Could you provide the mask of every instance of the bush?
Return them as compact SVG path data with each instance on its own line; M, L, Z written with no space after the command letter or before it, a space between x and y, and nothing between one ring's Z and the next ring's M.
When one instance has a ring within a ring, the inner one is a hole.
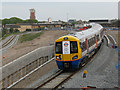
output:
M10 28L10 33L13 33L13 28Z
M26 29L26 31L31 31L31 29Z
M21 36L20 35L19 42L21 42L21 43L26 41L30 41L38 37L43 33L41 32L39 33L35 33L25 34Z
M19 32L18 28L17 30L16 28L14 32Z

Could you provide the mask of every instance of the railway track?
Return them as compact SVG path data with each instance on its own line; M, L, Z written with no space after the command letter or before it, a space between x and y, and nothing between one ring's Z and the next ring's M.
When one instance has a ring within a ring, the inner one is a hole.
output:
M45 88L56 89L54 90L58 89L63 88L62 85L67 81L74 75L80 71L81 69L82 71L82 69L83 65L79 70L73 71L67 71L59 70L53 75L49 77L45 80L37 87L33 90L38 90L42 88L42 89ZM85 66L87 64L86 62Z
M44 81L42 82L44 83L39 84L41 85L36 88L33 90L37 90L41 88L49 88L53 89L62 88L60 86L68 80L71 78L69 77L71 77L76 73L79 71L72 72L74 71L69 71L65 72L67 71L58 70L57 73L56 73L53 75L49 77Z
M17 35L13 35L8 41L1 45L3 46L1 47L0 48L1 49L7 46L16 36Z
M92 58L94 58L95 54L96 54L98 53L94 53L92 57L89 58L87 62L82 66L78 69L80 70L72 71L65 71L59 70L53 75L49 77L45 80L37 87L33 90L39 90L40 88L44 88L57 89L63 88L62 85L67 81L74 75L80 71L81 71L84 66L91 61ZM102 44L100 48L99 49L101 48L103 44Z

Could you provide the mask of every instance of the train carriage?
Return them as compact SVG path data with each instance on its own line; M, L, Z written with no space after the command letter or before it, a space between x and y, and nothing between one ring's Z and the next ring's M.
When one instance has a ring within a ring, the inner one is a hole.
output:
M102 40L104 36L103 27L101 25L93 23L90 24L92 27L84 31L77 32L71 35L68 35L61 37L55 41L55 58L58 68L63 70L70 69L77 69L83 65L86 61L90 57L95 53L100 46L102 42Z

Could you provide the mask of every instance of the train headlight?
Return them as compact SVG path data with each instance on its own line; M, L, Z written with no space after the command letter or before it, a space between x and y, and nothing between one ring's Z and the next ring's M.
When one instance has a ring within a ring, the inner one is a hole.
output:
M73 60L78 58L78 55L77 55L72 58Z
M68 40L68 37L65 37L64 40Z
M59 55L60 56L56 56L57 61L58 60L61 60L61 56Z

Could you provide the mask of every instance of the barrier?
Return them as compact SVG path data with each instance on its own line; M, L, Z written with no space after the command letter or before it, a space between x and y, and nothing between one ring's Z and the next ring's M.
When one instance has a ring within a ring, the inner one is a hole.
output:
M105 37L107 40L107 46L111 45L110 44L110 41L108 37L107 36L106 34Z
M0 85L2 85L2 88L6 88L12 86L10 85L14 84L18 83L18 81L23 79L23 77L26 78L24 77L32 71L39 67L45 63L50 59L53 57L54 57L54 46L48 46L46 47L42 47L35 50L21 57L6 65L1 68L0 69L2 69L2 78L0 78Z

